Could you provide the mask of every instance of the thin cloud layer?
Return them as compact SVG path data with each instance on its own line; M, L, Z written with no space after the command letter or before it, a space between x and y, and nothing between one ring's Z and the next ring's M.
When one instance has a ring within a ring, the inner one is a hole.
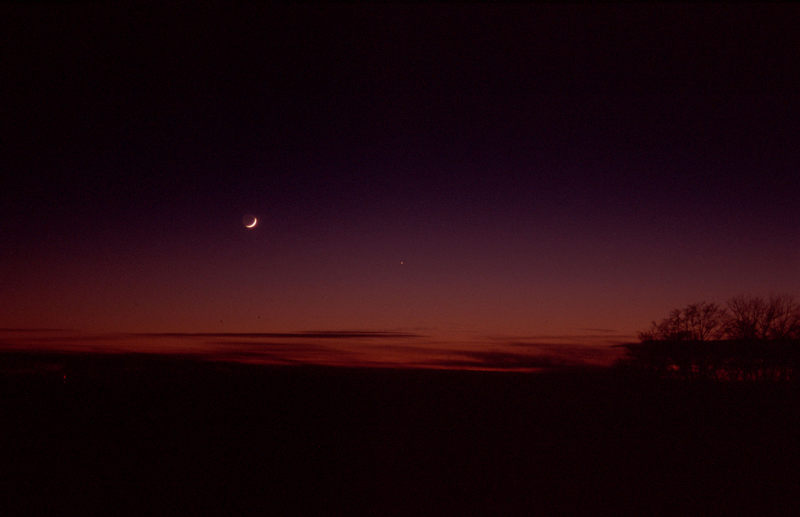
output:
M284 338L288 339L295 338L343 339L375 338L392 339L414 338L423 337L423 334L389 331L300 331L298 332L276 333L180 333L137 333L125 334L131 336L154 337L218 337L225 338L229 337L250 338Z
M257 364L344 366L348 367L454 369L514 371L537 371L579 366L602 366L610 364L624 352L608 345L510 340L498 338L464 340L400 331L322 330L274 333L156 333L90 334L75 332L3 332L0 345L4 350L67 352L105 354L158 354L191 357L205 361L235 362Z

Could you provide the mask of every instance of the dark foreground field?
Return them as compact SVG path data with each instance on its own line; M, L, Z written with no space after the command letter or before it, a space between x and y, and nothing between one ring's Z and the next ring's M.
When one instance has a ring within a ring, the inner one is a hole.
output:
M376 515L653 514L794 514L800 499L798 436L800 413L796 385L700 385L647 381L613 370L575 371L536 375L432 371L349 370L302 367L265 367L200 363L189 359L124 356L50 356L1 353L0 507L3 515L114 513L157 514L224 514L311 515L368 513Z

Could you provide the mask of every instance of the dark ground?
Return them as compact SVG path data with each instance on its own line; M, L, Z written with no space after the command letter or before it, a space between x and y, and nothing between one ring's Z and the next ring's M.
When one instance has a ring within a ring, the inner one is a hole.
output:
M640 515L793 514L800 500L800 482L797 478L800 395L796 385L707 385L645 380L614 369L536 374L328 369L307 367L266 367L202 363L190 359L137 356L82 356L0 353L1 382L0 503L3 515L117 513L190 515L212 513L225 514L310 515L367 513L378 515L636 514Z

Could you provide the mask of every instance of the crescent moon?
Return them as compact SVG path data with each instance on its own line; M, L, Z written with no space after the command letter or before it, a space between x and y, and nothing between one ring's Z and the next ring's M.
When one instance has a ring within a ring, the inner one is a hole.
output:
M256 217L253 217L253 219L252 223L245 225L246 228L253 228L256 226L257 222L258 221Z

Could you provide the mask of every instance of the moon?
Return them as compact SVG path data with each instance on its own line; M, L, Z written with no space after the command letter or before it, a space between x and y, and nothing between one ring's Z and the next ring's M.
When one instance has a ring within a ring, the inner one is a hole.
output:
M245 223L245 227L249 229L250 229L254 228L257 224L258 220L257 217L253 216L252 217L252 222L248 223Z

